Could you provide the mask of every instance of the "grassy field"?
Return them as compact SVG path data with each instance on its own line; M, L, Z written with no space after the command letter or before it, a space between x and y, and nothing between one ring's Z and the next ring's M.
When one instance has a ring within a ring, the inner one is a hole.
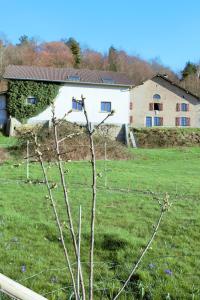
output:
M105 166L103 161L98 161L97 166L99 175L98 182L95 257L95 299L111 299L127 276L131 268L150 236L159 214L159 208L157 203L147 192L156 192L161 198L165 192L169 193L172 206L166 214L157 236L151 248L139 268L127 290L120 299L200 299L200 256L199 252L200 246L199 232L200 228L200 148L181 148L179 149L142 149L132 150L135 159L127 161L107 161L106 165L107 189L105 185ZM12 157L0 166L0 272L14 279L51 299L67 300L71 292L68 272L65 266L62 250L59 243L51 205L46 197L47 191L45 185L36 183L34 179L42 179L42 174L38 165L31 163L30 170L31 183L26 183L26 165L21 161L17 161ZM86 162L65 162L66 177L69 184L69 193L74 219L78 221L78 211L80 203L83 209L82 258L85 275L88 271L89 221L89 216L91 193L90 164ZM59 185L54 193L63 223L66 219L65 209L62 203L62 191ZM49 178L54 182L60 181L56 166L52 164L47 166ZM4 138L3 143L0 143L12 145L13 141ZM70 241L68 235L65 240Z

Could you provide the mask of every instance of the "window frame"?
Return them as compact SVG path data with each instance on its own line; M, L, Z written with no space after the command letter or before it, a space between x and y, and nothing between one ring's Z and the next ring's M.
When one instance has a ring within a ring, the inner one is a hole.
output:
M181 127L185 127L188 126L188 118L186 117L180 117L180 125Z
M160 94L154 94L153 96L153 100L156 101L160 101L161 99L161 98Z
M158 116L154 116L153 121L154 121L154 124L153 124L155 126L158 127L158 126L162 126L162 121L161 121L162 120L161 117ZM156 120L158 120L156 121ZM158 122L157 122L158 121Z
M183 112L187 112L188 110L188 104L186 103L181 103L181 111Z
M70 81L80 82L79 81L81 80L79 75L68 75L67 79Z
M101 101L100 111L103 113L110 113L112 110L112 105L111 101ZM110 109L106 109L106 108L108 104L110 105ZM105 109L102 109L102 105L104 104L105 105Z
M28 105L35 105L39 102L38 101L37 97L33 96L28 96L26 99L27 106ZM34 99L34 102L29 102L29 100L32 100L30 99Z
M74 98L72 98L72 111L77 112L81 112L83 109L83 105L82 100L78 100Z

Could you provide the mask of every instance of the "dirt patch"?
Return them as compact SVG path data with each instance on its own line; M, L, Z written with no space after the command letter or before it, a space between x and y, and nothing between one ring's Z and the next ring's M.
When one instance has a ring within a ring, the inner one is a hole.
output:
M7 160L8 160L9 156L9 155L6 149L0 148L0 163L2 163Z

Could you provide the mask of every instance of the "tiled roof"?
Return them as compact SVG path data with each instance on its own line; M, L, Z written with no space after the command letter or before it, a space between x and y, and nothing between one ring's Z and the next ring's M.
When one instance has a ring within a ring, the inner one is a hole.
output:
M200 97L197 95L184 88L175 82L171 81L166 75L159 74L155 75L152 79L158 77L156 78L160 78L166 81L172 85L182 90L186 93L189 94L194 97L198 99L199 101L200 99Z
M65 82L75 82L69 76L76 76L80 77L80 81L75 83L84 83L99 84L110 85L129 86L133 85L132 81L128 78L126 74L122 73L106 71L94 70L83 69L63 68L38 67L34 66L27 66L9 65L6 69L4 75L3 74L4 79L33 80L39 81L58 82L62 83ZM106 83L102 81L105 79Z

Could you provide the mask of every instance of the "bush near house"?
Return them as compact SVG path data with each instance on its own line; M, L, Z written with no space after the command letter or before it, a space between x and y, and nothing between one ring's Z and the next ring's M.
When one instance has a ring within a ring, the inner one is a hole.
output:
M54 83L48 83L29 81L25 81L16 80L12 81L9 81L8 96L7 109L9 114L17 119L22 122L29 118L34 116L41 112L53 102L58 93L59 89L59 85ZM27 103L27 97L35 97L35 104Z
M133 132L138 146L144 148L152 148L165 147L188 146L195 146L200 145L200 129L196 128L151 128L149 129L145 128L139 129L133 128L131 129Z

